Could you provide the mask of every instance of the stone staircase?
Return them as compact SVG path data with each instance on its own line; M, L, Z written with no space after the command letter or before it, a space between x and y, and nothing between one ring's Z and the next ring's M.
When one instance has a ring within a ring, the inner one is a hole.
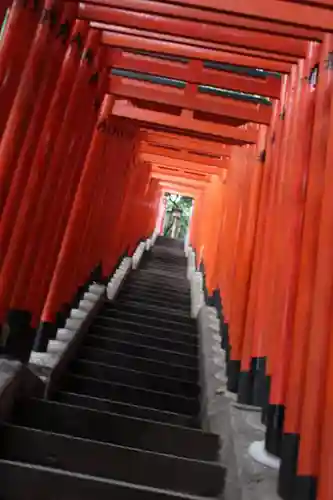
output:
M186 260L178 242L161 238L149 254L145 255L139 269L131 273L115 303L105 302L84 338L76 358L62 378L59 387L52 400L30 399L17 403L11 421L2 424L0 452L0 500L110 500L160 500L206 498L223 498L225 471L218 463L220 446L218 437L200 430L200 395L198 361L198 342L195 322L190 317L190 295L186 272Z

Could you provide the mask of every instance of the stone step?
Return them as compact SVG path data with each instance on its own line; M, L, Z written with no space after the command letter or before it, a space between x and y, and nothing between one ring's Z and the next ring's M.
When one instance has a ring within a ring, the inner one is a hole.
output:
M176 310L170 307L169 309L166 305L159 305L146 302L137 302L128 299L126 300L119 300L115 303L108 304L100 311L101 315L116 311L134 314L143 314L148 317L160 318L179 323L192 324L194 328L196 323L190 318L190 309Z
M224 482L224 471L218 464L176 457L172 455L160 454L134 448L125 447L81 438L28 428L10 425L4 425L1 429L3 438L0 455L3 459L22 462L60 469L71 472L85 474L156 488L165 489L208 497L217 496L223 488Z
M61 389L70 392L80 393L132 404L136 405L140 405L173 412L191 415L197 415L200 409L198 400L195 398L189 398L173 394L145 389L136 385L128 385L125 383L104 381L90 377L66 374L62 381Z
M217 436L195 429L184 427L179 427L147 420L140 419L74 406L66 405L58 402L36 399L32 399L23 404L17 405L14 414L12 423L46 431L74 436L109 443L152 451L158 453L163 453L182 457L207 461L216 461L219 449L219 441Z
M172 283L165 283L162 287L160 283L154 284L154 280L152 279L136 278L130 275L126 280L124 285L124 289L132 290L140 290L147 293L152 292L157 293L162 296L166 296L170 298L174 296L185 301L189 301L191 297L191 293L189 284L182 286L173 285Z
M107 382L122 383L127 385L136 386L145 389L155 391L165 392L170 394L181 395L188 398L198 397L200 390L198 385L173 378L146 373L122 367L112 366L89 361L76 360L70 368L70 373L80 376L89 377Z
M190 292L189 282L186 280L176 280L171 277L166 277L164 273L159 276L158 274L153 275L153 272L150 276L146 271L145 274L141 276L136 275L130 276L126 283L127 285L132 286L147 288L154 290L161 293L172 294L183 296L186 298L189 296Z
M196 368L198 363L198 359L196 356L169 350L164 350L153 347L137 344L130 342L108 339L107 346L107 350L119 352L133 356L144 358L154 359L168 363L187 366L191 368ZM87 336L83 341L84 346L91 347L90 340L91 336Z
M195 325L192 320L188 320L176 321L169 319L158 317L153 317L147 316L142 310L142 314L129 312L125 310L121 311L115 309L111 310L102 310L95 319L100 320L116 318L120 319L129 320L135 323L139 323L152 326L165 327L187 333L195 334Z
M159 336L176 340L196 343L198 339L197 333L194 331L191 332L177 331L171 328L152 325L148 325L144 323L135 323L133 320L116 318L106 318L96 317L92 326L92 329L102 327L109 329L116 328L146 334L150 336Z
M0 466L1 495L3 500L97 500L109 500L113 498L120 500L200 500L202 497L172 491L153 488L118 481L99 478L91 475L87 475L46 467L17 462L1 460Z
M114 413L131 417L165 423L178 426L196 428L200 427L199 419L197 418L170 412L162 411L151 408L112 401L105 399L79 394L58 391L55 397L56 401L66 404L83 407L105 412Z
M84 346L80 348L78 353L79 359L94 361L108 365L125 367L149 373L168 376L193 383L197 383L199 376L197 366L191 367L166 362L159 360L129 355L124 353L102 349L98 349Z
M90 345L94 347L98 347L107 349L109 340L122 341L163 349L179 352L195 356L198 354L198 348L196 343L187 343L156 336L151 336L140 333L130 332L126 330L101 328L90 331L86 339L86 345Z
M145 303L165 307L169 307L174 310L186 311L190 311L191 302L190 298L188 299L181 298L180 296L176 297L171 295L163 294L156 293L155 291L148 291L140 289L132 289L123 287L118 296L117 300L124 302L125 301L134 301L138 303Z
M166 343L165 345L173 344L176 345L178 344L182 345L184 344L194 349L197 349L198 343L198 339L194 336L187 334L184 335L172 330L155 329L153 333L151 329L147 331L136 331L131 329L131 326L124 328L119 321L118 325L111 328L106 326L95 324L91 325L88 331L88 335L95 335L103 337L110 337L119 340L126 340L127 335L130 340L135 340L131 335L138 335L142 340L146 337L149 339L157 339L156 342Z

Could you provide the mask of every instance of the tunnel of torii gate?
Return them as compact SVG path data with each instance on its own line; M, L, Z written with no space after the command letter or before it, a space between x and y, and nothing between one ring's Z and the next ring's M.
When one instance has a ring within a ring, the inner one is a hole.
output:
M195 199L190 228L190 243L196 255L196 266L204 272L207 302L218 309L228 363L228 390L238 394L239 402L262 407L266 431L266 451L281 458L278 491L284 500L333 500L333 255L333 0L90 0L82 2L59 0L2 0L0 10L1 39L0 44L0 311L3 353L27 361L32 350L42 352L88 283L108 280L123 255L132 255L139 242L153 233L164 192L179 193Z

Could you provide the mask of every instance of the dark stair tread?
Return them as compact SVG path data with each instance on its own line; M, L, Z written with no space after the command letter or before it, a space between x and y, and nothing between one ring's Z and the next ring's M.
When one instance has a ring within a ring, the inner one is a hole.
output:
M70 367L70 373L72 373L106 381L123 383L127 385L140 384L140 387L150 390L154 390L176 394L183 395L187 397L199 397L199 386L193 383L181 381L174 378L147 373L124 367L115 366L84 360L77 359Z
M131 285L155 288L156 289L162 292L170 293L174 293L174 292L179 294L190 295L190 285L186 277L184 280L174 279L172 276L166 277L164 272L160 273L152 272L146 269L141 274L137 274L129 275L126 281L126 285Z
M109 339L108 345L108 349L103 349L112 351L113 350L134 356L145 357L153 359L159 359L163 361L191 367L193 366L197 366L198 362L198 357L193 355L158 348L124 341ZM89 345L88 335L84 340L83 345Z
M117 303L121 304L125 304L128 302L133 302L139 305L144 304L149 304L150 306L159 307L169 308L178 313L190 314L191 308L191 304L189 300L188 303L181 303L177 300L174 301L162 298L157 298L156 296L150 295L145 294L141 295L137 293L133 293L127 292L122 290L119 294L117 298Z
M143 310L141 314L138 312L132 313L125 310L110 309L108 310L102 309L95 318L115 318L113 317L124 319L128 318L135 322L143 322L144 324L161 325L162 327L167 325L169 328L173 328L182 331L182 330L189 331L191 334L195 329L195 325L191 319L180 321L175 321L172 319L167 319L159 317L149 316L144 314Z
M100 397L113 399L119 401L123 401L135 404L141 404L145 406L152 406L158 409L193 415L198 414L200 407L197 398L189 398L164 392L145 389L134 385L130 385L123 383L103 381L92 377L74 375L70 374L66 374L62 382L61 389L72 392L77 392Z
M197 382L199 379L199 375L197 367L190 367L174 363L170 363L165 361L136 356L116 351L107 350L107 349L94 348L82 346L78 352L78 359L92 361L109 365L124 366L142 371L159 374L165 373L173 377L183 379L192 382Z
M168 287L164 287L160 285L148 282L144 282L132 281L129 278L124 284L122 288L121 293L135 293L141 296L145 296L158 299L156 300L169 300L172 302L178 302L182 304L186 305L190 304L191 298L191 294L190 290L183 291L179 289L173 289Z
M36 399L32 399L22 404L18 404L13 414L12 423L38 429L85 438L162 453L214 462L217 458L219 447L219 439L216 435L204 432L199 429L178 426L90 409L84 407L72 406L58 402Z
M58 391L54 397L55 401L66 404L66 405L84 407L99 411L132 417L143 420L149 420L172 425L177 426L194 428L198 428L199 426L198 418L191 417L187 415L159 410L152 408L113 401L106 399L85 395L62 391Z
M102 331L96 331L92 328L92 333L91 330L85 339L86 343L87 344L98 347L107 347L109 341L131 342L131 343L149 347L153 347L164 350L197 356L198 348L196 344L187 343L156 336L147 335L136 332L129 332L125 330L115 329L110 330L106 328Z
M223 470L218 464L182 458L129 447L125 447L73 436L11 425L2 425L1 448L0 454L2 458L75 472L162 489L167 489L204 496L213 496L218 495L223 487Z
M78 473L73 473L63 470L11 461L0 460L0 469L1 497L4 500L60 500L97 500L109 500L113 498L121 500L199 500L203 497L183 493L137 485Z
M136 284L126 281L123 286L120 292L119 297L123 295L133 295L139 298L146 298L150 300L164 301L174 303L174 302L178 303L184 307L191 304L191 292L184 292L170 291L157 287L155 288L148 285Z
M185 340L196 342L197 340L197 335L195 332L177 331L169 328L153 325L149 325L142 323L137 323L127 319L113 318L108 318L103 320L97 317L94 320L93 326L96 327L103 326L109 328L115 327L116 328L127 328L125 329L133 328L133 331L140 331L140 333L146 333L151 332L152 335L156 334L165 335L170 335L170 339L173 336L178 338L183 337L187 339Z
M189 286L187 289L182 289L162 288L159 286L152 286L152 283L134 282L129 276L125 282L121 290L120 294L127 294L136 292L139 297L146 296L158 300L165 300L169 299L173 302L179 301L179 303L183 305L187 305L191 303L191 290Z
M107 312L115 310L128 312L127 311L133 312L133 314L143 314L155 317L156 316L161 318L165 317L169 320L186 324L193 323L193 320L190 316L190 307L180 311L167 306L152 304L148 302L136 302L133 300L128 300L124 301L118 300L113 304L107 304L100 312L102 315L105 310Z
M52 400L34 398L15 401L9 422L0 424L0 498L4 500L92 500L163 500L198 500L222 498L226 472L218 462L221 442L219 436L200 430L200 386L198 349L199 339L195 321L191 317L191 290L186 274L186 259L182 241L159 237L154 247L143 255L139 268L128 276L116 302L105 302L83 339L74 359L60 381Z
M190 335L182 335L174 332L174 338L169 337L169 331L167 336L162 334L158 330L156 336L156 329L153 335L151 331L146 332L134 331L129 328L125 328L120 325L115 327L109 327L105 325L97 325L93 323L88 330L88 334L96 335L107 338L111 337L115 338L114 335L115 334L119 336L128 334L138 336L137 338L157 339L159 341L164 341L170 344L179 344L197 348L198 344L197 340L194 336Z

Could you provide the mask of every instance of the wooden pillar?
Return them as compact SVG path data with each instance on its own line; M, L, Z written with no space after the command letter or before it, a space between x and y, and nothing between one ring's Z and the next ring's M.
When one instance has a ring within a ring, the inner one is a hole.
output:
M33 327L37 327L39 320L40 303L42 299L40 286L27 294L21 284L26 281L42 284L43 280L48 281L53 270L54 245L56 245L56 236L66 205L65 201L67 193L71 187L71 178L69 170L74 178L73 154L79 143L86 117L81 112L89 113L89 80L95 72L93 60L97 55L97 49L100 37L100 32L91 29L88 34L87 39L70 93L63 122L55 141L47 173L44 177L39 196L39 203L35 209L29 235L29 240L26 245L22 261L21 283L17 281L11 305L15 309L20 308L31 311L33 315L32 320ZM36 252L36 241L38 248Z
M130 233L131 225L135 216L135 207L139 199L144 193L148 183L151 168L150 164L143 162L136 162L129 178L122 204L121 211L117 223L115 232L116 236L116 243L114 253L115 256L119 256L129 250L130 242Z
M2 1L0 7L0 29L5 20L7 12L7 11L11 6L12 3L11 0L4 0L6 1Z
M25 332L30 331L29 341L32 341L34 333L30 328L31 311L20 310L20 304L17 309L13 307L16 293L22 294L21 286L26 287L26 281L19 280L25 274L30 272L30 267L24 269L22 265L22 248L26 252L30 251L31 247L35 250L36 241L30 240L30 232L33 226L33 217L35 213L36 201L39 197L43 186L45 171L49 163L55 140L60 129L77 66L78 66L82 39L87 31L87 23L83 21L78 21L73 28L73 36L64 60L54 94L47 114L34 159L31 166L29 175L11 236L7 251L2 257L3 263L0 275L0 321L3 322L10 306L12 310L8 315L6 329L10 331L6 342L11 342L10 336L14 338L13 345L18 347L19 342L26 343L28 336ZM16 272L19 268L21 273ZM1 247L1 251L6 250ZM24 345L27 350L28 345Z
M255 406L261 406L260 400L257 400L257 392L255 388L256 373L259 372L258 365L261 361L253 355L254 332L253 332L256 308L258 289L258 282L262 257L263 241L265 226L268 222L267 217L268 191L271 178L271 172L270 165L266 163L267 153L266 151L267 143L266 144L264 157L260 159L263 161L263 177L258 210L258 215L254 238L254 249L249 289L249 293L244 330L244 337L242 351L241 372L238 398L240 403L251 404ZM277 110L276 105L273 109Z
M11 181L16 163L23 144L26 132L33 113L35 99L41 87L45 74L43 74L48 55L48 45L50 40L53 35L53 30L55 26L55 20L59 14L59 9L56 9L56 4L55 0L46 0L44 6L31 48L20 81L16 96L12 106L0 144L0 215L9 192Z
M281 172L279 192L276 202L275 235L274 244L276 249L274 298L271 309L271 328L269 334L268 368L271 378L269 402L266 415L266 449L271 453L280 456L285 406L285 396L290 352L298 274L299 270L299 257L303 214L302 199L305 179L307 175L307 165L303 161L303 150L306 146L302 140L304 125L304 91L307 84L305 79L306 73L303 60L297 66L293 68L286 107L286 127L285 131L286 139L283 146L283 151L279 167Z
M279 160L281 153L281 145L284 126L285 126L284 115L286 92L286 80L284 80L281 95L281 100L275 103L276 110L273 112L276 118L269 132L266 159L266 168L270 170L270 175L267 196L267 200L263 228L260 270L258 274L256 304L253 327L252 354L252 361L254 368L253 396L255 404L262 407L266 407L268 403L269 389L269 385L270 379L266 371L267 357L267 342L264 333L266 333L266 322L268 313L274 293L272 273L274 268L274 247L272 250L272 244L274 233L274 223L275 205L277 193L277 187L279 184Z
M97 181L96 165L103 166L104 156L108 140L108 135L107 131L109 116L112 111L114 101L111 96L105 96L99 118L87 156L68 222L47 296L43 310L42 317L43 322L53 323L56 319L56 314L63 298L63 294L64 290L68 290L67 285L68 280L71 280L73 266L80 257L78 253L82 231L86 220L86 211L89 204L93 203L94 187Z
M319 229L318 236L317 250L315 256L315 272L313 284L313 295L311 303L311 318L308 327L308 346L303 383L303 403L301 413L299 453L295 497L307 500L316 500L321 450L321 439L322 419L325 414L325 390L330 381L326 376L330 361L328 357L332 333L331 327L333 290L333 262L331 256L331 250L333 242L333 221L332 198L333 174L332 166L333 144L332 138L333 112L332 88L331 85L326 96L324 112L321 117L322 133L327 134L326 147L324 151L315 151L321 155L309 160L316 159L318 168L322 169L318 176L322 175L322 198L319 216L312 230ZM331 72L331 68L326 66L326 71ZM314 129L314 133L318 132L318 129Z
M279 478L279 494L286 499L295 494L295 477L297 470L302 415L305 395L304 390L307 358L310 354L309 348L310 336L310 325L313 308L315 274L317 266L316 261L318 238L318 222L320 218L326 157L328 118L333 87L332 74L327 65L328 54L332 49L332 38L329 34L322 43L318 70L320 77L316 85L309 87L308 107L307 116L304 120L305 125L303 141L311 151L305 153L304 163L309 162L308 169L307 183L304 187L304 200L305 204L299 268L298 284L291 349L290 367L288 379L284 428L281 456L282 460ZM316 481L308 475L308 479L301 479L299 488L305 487L308 491Z
M320 439L321 448L320 452L319 469L318 490L316 486L315 489L317 492L317 500L330 500L332 497L332 468L333 466L332 461L333 437L332 430L333 408L333 393L332 389L333 373L333 346L332 335L330 335L329 346L327 354L327 368L326 375L324 408L321 414ZM332 331L332 325L330 330Z
M109 268L108 260L112 251L111 244L112 240L116 237L115 227L118 209L116 200L123 191L128 167L131 157L131 144L135 136L135 127L127 127L127 121L113 117L110 122L110 146L106 162L106 166L108 174L108 182L101 181L99 199L95 206L90 232L86 234L87 259L82 269L85 267L89 269L93 266L100 265L101 279L108 280L111 271L112 265Z
M234 342L232 355L241 360L238 388L238 402L246 404L253 404L253 374L251 370L251 355L244 357L244 346L246 334L246 321L250 292L251 276L252 274L256 232L258 219L259 204L262 188L263 173L265 166L260 157L260 148L252 147L248 152L246 162L247 160L250 171L249 197L246 209L246 221L243 233L241 248L238 254L237 265L235 275L235 286L234 291L236 303L233 312L233 327L235 334L236 342Z
M0 261L3 261L9 244L13 229L13 225L16 218L25 195L25 190L29 181L29 176L31 173L32 164L43 129L49 105L56 87L66 49L68 45L71 27L77 10L77 5L70 3L65 3L61 19L58 28L54 33L54 37L50 46L50 52L48 60L45 67L45 76L43 79L42 86L34 102L34 111L26 133L21 152L20 152L12 179L8 196L5 202L0 220Z
M96 54L94 64L89 64L84 57L81 62L80 81L84 85L80 92L77 85L73 85L72 93L68 105L64 126L59 136L55 147L57 154L53 156L48 179L49 192L47 192L47 186L43 186L44 206L52 196L52 204L50 204L47 219L43 217L43 210L36 214L35 223L35 238L39 242L37 251L32 255L32 249L29 260L31 262L30 281L31 285L25 295L21 295L20 301L25 309L33 311L33 325L37 325L40 319L40 315L54 268L69 214L84 162L81 154L80 147L82 140L91 142L92 130L97 118L94 108L94 100L102 90L104 95L107 76L105 70L101 68L101 63L104 63L104 49L100 49L101 54ZM64 311L60 310L58 320L50 325L40 325L38 338L41 336L40 331L44 328L52 329L44 338L55 336L57 327L63 324L67 310L67 306ZM102 89L96 88L96 76L98 69L102 70ZM93 37L88 37L87 46L92 48ZM38 287L33 286L33 283L39 283ZM93 52L97 52L96 45ZM59 155L60 151L63 151L63 155ZM66 149L66 136L68 141ZM43 203L43 195L40 202Z
M34 0L26 2L21 0L7 1L1 2L0 13L0 28L3 21L2 16L4 16L8 7L10 7L9 13L1 42L0 59L0 99L1 103L0 126L0 137L2 137L13 102L16 93L18 89L21 77L36 31L37 25L40 20L42 2Z

